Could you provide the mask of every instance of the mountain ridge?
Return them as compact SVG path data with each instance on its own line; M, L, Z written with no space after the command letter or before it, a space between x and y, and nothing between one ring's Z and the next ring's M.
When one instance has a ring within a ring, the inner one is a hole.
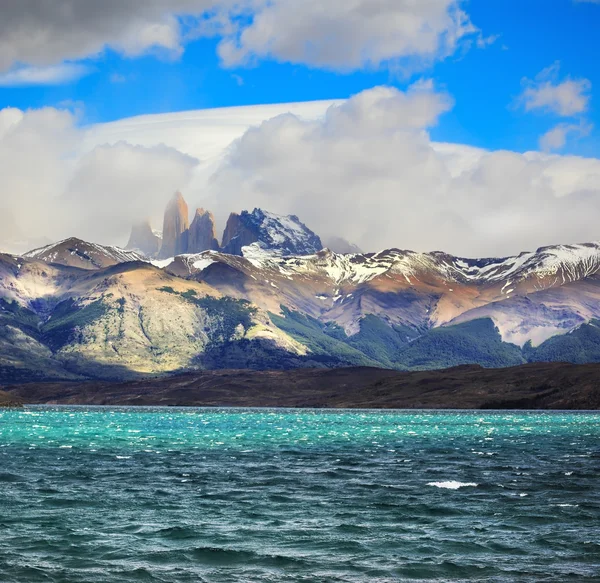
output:
M259 209L234 215L224 240L235 243L234 255L220 248L156 259L116 247L99 245L72 238L17 256L0 254L0 378L39 378L39 371L51 378L121 378L209 368L274 368L368 366L416 370L464 364L510 366L546 358L576 360L576 347L589 359L600 359L595 321L600 321L600 242L547 246L511 257L470 259L438 251L427 253L392 248L374 253L338 253L321 248L322 240L295 216L284 217ZM212 214L199 208L189 229L183 196L177 193L167 209L174 221L166 217L167 246L217 246ZM152 227L147 223L142 232L148 237Z

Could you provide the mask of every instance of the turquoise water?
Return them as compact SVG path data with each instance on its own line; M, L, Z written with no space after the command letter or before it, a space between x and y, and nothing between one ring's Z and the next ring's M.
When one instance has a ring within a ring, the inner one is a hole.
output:
M583 581L600 581L600 414L570 413L417 412L165 409L35 407L0 411L0 582L109 582L132 581L191 582Z

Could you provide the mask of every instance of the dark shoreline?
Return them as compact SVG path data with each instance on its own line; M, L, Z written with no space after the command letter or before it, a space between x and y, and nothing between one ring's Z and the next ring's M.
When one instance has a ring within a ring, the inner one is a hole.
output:
M238 407L345 408L374 409L417 409L600 410L600 364L575 365L563 363L537 363L502 369L484 369L476 365L467 365L444 370L416 372L401 372L375 368L299 369L280 371L226 370L191 372L172 376L123 382L100 381L35 383L2 387L0 405L40 404Z

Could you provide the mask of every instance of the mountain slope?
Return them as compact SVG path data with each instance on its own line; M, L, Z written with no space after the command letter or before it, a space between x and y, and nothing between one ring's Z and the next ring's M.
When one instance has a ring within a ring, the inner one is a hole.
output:
M582 325L566 334L550 338L537 347L532 347L530 343L524 346L524 354L530 362L562 361L575 364L596 363L600 362L600 320L593 320L588 323Z
M600 244L557 246L502 259L464 259L441 253L419 253L394 249L377 253L341 255L324 249L306 256L266 250L259 241L243 247L241 256L214 251L182 255L152 263L135 260L139 255L69 239L21 257L0 254L0 378L39 378L40 371L49 378L121 378L191 369L229 367L267 368L373 366L403 369L421 369L475 363L490 367L509 366L531 360L596 360L600 342L594 320L600 320Z
M205 284L177 278L147 263L128 263L97 270L77 269L26 259L0 257L0 312L0 377L5 383L9 378L35 380L42 374L45 378L126 378L141 374L154 374L204 366L203 357L207 351L227 342L246 340L251 343L266 343L275 351L301 358L307 350L274 326L266 314L245 301L222 297L220 293ZM41 279L45 285L37 287L31 283Z
M23 257L40 260L50 264L55 264L86 269L100 269L121 263L145 260L145 256L138 252L111 246L105 246L86 242L76 238L70 238L60 242L27 252Z
M486 368L496 368L516 366L527 362L518 346L503 342L498 330L491 319L471 320L458 325L433 329L412 342L398 354L397 361L399 367L406 370L424 370L439 369L468 364L478 364Z
M248 299L266 310L279 314L281 304L322 321L335 321L350 335L358 333L360 320L371 313L392 324L417 330L485 318L494 320L504 340L521 345L529 339L538 344L554 334L565 332L592 318L600 317L600 244L549 247L513 258L468 260L440 253L417 253L410 251L390 250L374 254L341 255L326 251L307 256L287 257L261 249L257 244L244 247L243 258L215 252L177 258L164 266L166 270L179 276L205 281L227 295Z

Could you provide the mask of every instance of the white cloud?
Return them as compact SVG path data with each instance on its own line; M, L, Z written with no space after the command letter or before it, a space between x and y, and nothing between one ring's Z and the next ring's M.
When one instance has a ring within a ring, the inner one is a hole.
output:
M272 2L255 2L250 25L246 20L234 21L233 34L226 35L219 47L219 53L226 66L233 66L248 63L255 59L271 58L280 61L298 63L338 70L348 70L379 66L385 63L396 62L396 66L420 67L454 53L464 39L479 32L457 0L431 0L415 2L411 0L312 0L276 0ZM229 30L233 23L227 23Z
M566 144L569 135L582 136L589 134L593 126L585 120L584 114L588 111L591 94L591 82L586 79L572 79L568 77L563 80L559 80L560 63L556 62L538 74L534 80L525 79L523 83L526 87L516 103L523 106L526 111L538 111L564 118L576 118L576 121L558 123L539 138L540 148L545 151L561 150Z
M301 120L292 115L283 115L250 130L237 142L210 183L204 205L214 208L221 219L231 210L259 206L281 213L296 213L323 236L339 235L369 250L396 247L423 250L439 249L468 256L503 255L558 242L572 242L597 238L597 209L600 202L600 160L503 151L492 152L448 144L434 144L426 131L448 107L448 96L429 90L402 92L388 88L378 88L362 93L340 106L332 106L322 120Z
M21 66L4 73L0 73L0 87L11 87L35 85L59 85L75 81L86 75L90 72L90 68L81 64L69 63L43 67L29 66Z
M558 81L559 63L557 62L537 75L534 80L524 80L525 88L519 99L526 111L539 110L556 114L562 117L569 117L586 112L589 105L591 85L590 81L586 79L575 79L567 78L562 81Z
M41 68L100 55L108 46L130 58L157 50L176 58L182 53L186 42L200 35L220 36L219 53L225 65L234 66L260 59L271 59L333 69L348 70L388 65L396 70L416 70L444 58L475 40L480 47L488 44L494 37L483 38L463 8L463 0L314 0L127 0L104 0L100 2L83 2L79 0L3 0L0 24L0 71L8 71L18 63Z
M128 56L136 56L153 49L159 49L178 55L182 49L181 27L177 14L200 14L215 4L210 0L104 0L100 3L77 0L3 0L0 24L0 71L12 68L16 62L43 67L60 63L66 60L77 60L100 54L108 46Z
M13 108L0 109L0 227L0 241L13 243L17 234L23 234L23 246L31 246L46 237L57 239L75 235L101 242L124 244L132 221L147 216L159 217L163 209L165 198L178 188L185 188L198 161L166 146L144 147L125 144L99 145L84 153L83 145L84 131L77 127L75 116L71 112L48 108L24 112Z
M165 201L175 190L185 189L190 180L192 172L199 161L165 145L146 148L121 142L114 145L97 146L77 162L64 194L60 197L59 206L66 211L64 215L67 219L60 224L61 232L75 235L88 240L117 242L123 245L133 223L147 217L153 219L158 227L164 211Z
M582 136L589 134L591 130L591 125L582 123L576 124L560 123L541 136L539 141L541 150L548 152L561 149L566 145L567 137L571 134Z

